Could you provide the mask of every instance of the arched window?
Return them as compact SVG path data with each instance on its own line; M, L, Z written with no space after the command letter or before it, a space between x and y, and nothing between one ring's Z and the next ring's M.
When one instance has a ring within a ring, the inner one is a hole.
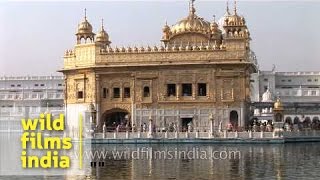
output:
M282 122L283 117L281 113L277 113L275 116L275 122Z
M86 42L85 38L84 37L80 37L80 44L85 44Z
M294 124L299 124L300 122L299 116L298 118L297 115L294 119Z
M238 125L238 124L239 118L238 120L239 116L238 118L238 112L234 110L230 112L230 122L233 128L237 129Z
M150 88L147 86L145 86L143 90L143 97L150 97Z
M288 117L285 118L285 123L292 124L292 118L288 116Z

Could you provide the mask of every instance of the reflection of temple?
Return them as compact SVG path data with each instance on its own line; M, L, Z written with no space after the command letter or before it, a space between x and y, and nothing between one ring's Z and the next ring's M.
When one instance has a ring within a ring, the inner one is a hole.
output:
M66 95L65 100L69 125L77 128L77 114L86 110L88 105L93 103L97 111L97 121L100 131L103 124L124 123L128 117L130 124L139 127L151 117L157 128L164 128L173 122L181 130L190 122L195 130L209 130L209 115L212 113L217 125L220 121L225 127L229 121L235 126L244 127L248 116L248 106L250 99L250 74L256 71L256 59L250 49L249 43L250 39L249 33L244 17L238 15L236 5L232 14L227 7L226 14L222 18L220 26L215 20L207 21L197 15L193 0L191 1L188 16L172 26L165 24L161 41L164 45L151 47L112 47L109 37L102 24L100 32L95 35L87 17L78 25L77 42L73 50L66 51L64 58L64 67L61 71L65 74Z

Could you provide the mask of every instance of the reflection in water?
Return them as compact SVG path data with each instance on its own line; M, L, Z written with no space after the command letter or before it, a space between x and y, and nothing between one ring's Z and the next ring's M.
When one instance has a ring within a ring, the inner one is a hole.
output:
M92 152L109 152L104 159L92 160L97 162L97 167L93 167L87 166L86 172L90 172L89 176L37 177L36 179L129 179L133 180L140 179L150 179L154 180L159 179L307 179L320 179L320 161L320 150L319 152L320 143L301 143L299 144L292 144L248 145L250 144L242 145L237 144L233 145L225 145L219 144L207 145L176 145L172 144L160 145L112 145L100 144L92 145ZM7 135L1 134L1 152L10 152L14 151L3 144L11 143ZM223 158L214 159L210 156L210 152L226 152L221 154ZM228 156L228 152L240 152L240 156ZM166 154L166 160L163 156L155 155L160 152ZM208 153L206 158L200 158L204 152ZM120 159L118 155L115 159L114 153L122 154ZM12 179L12 177L0 177L0 179ZM100 168L98 162L105 162ZM133 156L134 152L141 152L138 158L137 153ZM192 152L187 155L180 152ZM172 157L168 155L170 152L174 153ZM181 153L181 156L174 156ZM24 180L30 177L23 177ZM35 179L34 176L29 179ZM15 179L22 178L17 177Z

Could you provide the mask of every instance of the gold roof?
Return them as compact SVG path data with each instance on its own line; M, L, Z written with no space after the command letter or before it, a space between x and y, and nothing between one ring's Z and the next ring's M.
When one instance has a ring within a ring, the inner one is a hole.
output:
M207 21L202 18L197 16L195 13L196 11L194 7L194 1L192 1L189 6L189 15L185 18L179 21L174 25L170 28L172 34L176 34L186 32L193 32L206 33L210 33L210 22Z
M103 20L102 18L102 23L100 32L98 34L97 32L96 38L96 42L99 42L108 44L110 43L109 39L109 35L108 34L105 30L104 27Z
M234 12L231 16L229 12L228 3L227 6L227 10L225 15L224 24L225 25L230 26L234 26L245 25L245 20L243 16L239 16L237 13L237 8L236 1L234 1L235 5L234 6Z
M83 21L78 25L77 34L91 34L93 33L93 29L91 24L88 21L86 15L86 8L85 10L85 14L84 21Z
M283 109L283 106L281 100L280 102L280 98L277 98L276 102L274 104L274 108L275 110L279 110Z
M221 29L220 31L219 26L215 19L215 15L214 17L214 21L210 24L210 29L212 33L221 33Z

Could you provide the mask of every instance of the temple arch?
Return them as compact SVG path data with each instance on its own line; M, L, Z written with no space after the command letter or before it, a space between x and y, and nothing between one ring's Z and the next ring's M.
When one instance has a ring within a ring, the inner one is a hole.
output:
M127 110L118 108L114 108L104 112L101 119L102 120L100 126L103 127L103 125L106 125L107 131L114 131L119 124L122 130L123 129L131 125L130 120L129 112Z

